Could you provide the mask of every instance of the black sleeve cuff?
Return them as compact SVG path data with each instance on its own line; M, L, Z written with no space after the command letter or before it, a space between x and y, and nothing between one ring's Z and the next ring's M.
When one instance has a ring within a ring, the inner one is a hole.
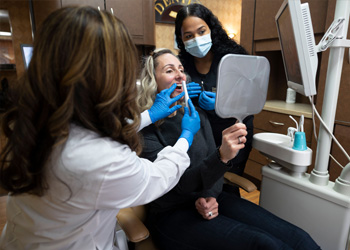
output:
M233 165L231 160L230 160L226 163L224 163L221 159L220 151L219 150L219 146L216 150L216 153L217 157L221 163L227 167L232 167Z

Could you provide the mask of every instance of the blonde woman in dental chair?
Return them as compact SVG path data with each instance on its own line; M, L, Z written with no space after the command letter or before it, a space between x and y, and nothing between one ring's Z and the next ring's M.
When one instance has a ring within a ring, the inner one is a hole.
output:
M223 188L223 174L233 166L231 161L244 146L247 133L245 124L237 123L223 131L222 144L216 149L215 142L210 123L204 111L197 107L201 122L201 127L193 139L192 146L188 152L191 164L175 187L171 191L149 204L149 211L146 223L151 233L153 241L161 250L195 249L199 250L228 249L264 249L268 250L281 249L302 249L309 250L320 249L307 233L301 229L277 217L255 204L243 199ZM138 101L142 111L148 109L152 104L155 96L158 92L174 83L178 83L178 90L172 95L179 95L182 91L180 83L186 80L183 67L178 58L169 49L159 49L146 59L141 78L141 83ZM183 112L179 110L170 116L141 130L144 142L142 156L152 161L156 159L157 155L164 147L173 145L181 132L181 127Z

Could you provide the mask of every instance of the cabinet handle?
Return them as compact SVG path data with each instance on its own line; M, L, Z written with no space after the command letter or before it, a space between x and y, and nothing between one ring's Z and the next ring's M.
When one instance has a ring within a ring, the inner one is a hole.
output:
M283 126L284 126L284 123L276 122L270 120L269 122L274 125Z
M114 15L113 8L111 8L111 12L113 16Z
M269 163L275 162L273 160L267 157L265 157L266 163L267 164L271 164Z

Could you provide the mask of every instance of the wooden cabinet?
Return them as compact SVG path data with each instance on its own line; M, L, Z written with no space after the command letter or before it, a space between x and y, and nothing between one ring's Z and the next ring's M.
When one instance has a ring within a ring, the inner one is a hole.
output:
M266 51L273 51L280 50L280 45L279 43L277 29L275 21L275 17L279 9L283 2L283 0L253 0L249 1L242 1L242 10L241 33L241 45L246 48L249 53L254 54L257 52ZM316 38L316 43L320 40L325 30L325 22L327 14L328 0L302 0L301 3L308 2L312 19L313 27Z
M127 27L136 45L142 45L155 46L155 25L154 2L153 0L84 0L54 0L50 1L44 0L33 0L33 9L36 27L40 26L43 20L53 11L63 7L74 5L87 5L111 12L121 20Z
M337 122L334 129L334 134L337 139L345 150L349 153L350 145L350 124L344 125ZM338 162L344 166L349 162L341 150L335 142L332 142L331 154ZM342 168L332 160L330 160L329 169L330 180L333 181L339 176L342 170Z
M106 10L112 12L121 20L125 23L135 43L135 44L150 45L155 45L155 25L154 2L151 0L127 0L129 1L121 0L105 0L106 6Z
M275 21L275 17L284 0L256 0L256 5L255 18L254 25L255 23L254 34L254 40L278 39L278 35ZM310 12L312 18L313 28L315 34L324 33L326 16L327 14L328 0L305 0L301 3L306 2L309 4Z
M101 8L99 9L104 10L104 4L105 6L104 0L61 0L62 6L63 7L77 5L86 5L91 6L95 8Z
M267 39L278 38L278 37L275 20L275 16L284 0L256 0L256 10L254 24L255 24L254 33L254 40L262 40Z
M27 1L23 0L14 1L10 0L0 0L0 8L8 11L10 27L11 27L11 38L8 42L12 43L12 47L13 51L8 51L14 59L10 59L13 60L10 64L15 64L15 69L7 70L1 70L0 75L0 80L6 77L11 85L11 80L21 76L25 69L20 45L26 43L32 43L32 37L30 21L29 9L29 5ZM5 44L1 44L0 46L2 46ZM1 47L1 49L5 48L5 47Z
M34 34L39 27L49 14L58 9L62 6L60 0L53 0L49 1L45 0L32 0L32 5L33 7L32 12L33 16L32 14L34 20L32 20L33 24L33 30Z
M260 114L256 115L254 120L254 124L255 128L260 130L262 132L270 132L282 134L287 134L288 127L296 127L296 125L289 116L288 114L285 114L263 110ZM304 123L304 129L307 143L311 146L312 132L312 120L309 118L305 118ZM293 116L298 122L301 116Z
M112 12L121 20L125 23L131 23L128 27L130 33L135 37L142 37L144 33L143 24L143 10L142 1L136 0L130 0L126 1L120 0L106 0L106 9L111 12Z

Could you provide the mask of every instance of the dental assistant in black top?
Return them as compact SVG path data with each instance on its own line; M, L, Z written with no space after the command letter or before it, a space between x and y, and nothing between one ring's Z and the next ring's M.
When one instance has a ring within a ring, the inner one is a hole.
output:
M227 54L247 54L246 50L232 39L230 39L216 16L207 8L200 4L190 4L179 10L175 22L175 30L176 40L179 50L179 57L192 82L188 84L188 90L194 104L205 110L210 121L213 132L216 145L219 146L222 139L222 131L236 122L236 118L223 119L217 116L215 112L216 85L218 66L221 58ZM231 171L237 174L242 175L252 147L253 127L253 122L254 116L250 115L242 122L246 125L248 133L245 148L240 151L233 161L234 166Z

